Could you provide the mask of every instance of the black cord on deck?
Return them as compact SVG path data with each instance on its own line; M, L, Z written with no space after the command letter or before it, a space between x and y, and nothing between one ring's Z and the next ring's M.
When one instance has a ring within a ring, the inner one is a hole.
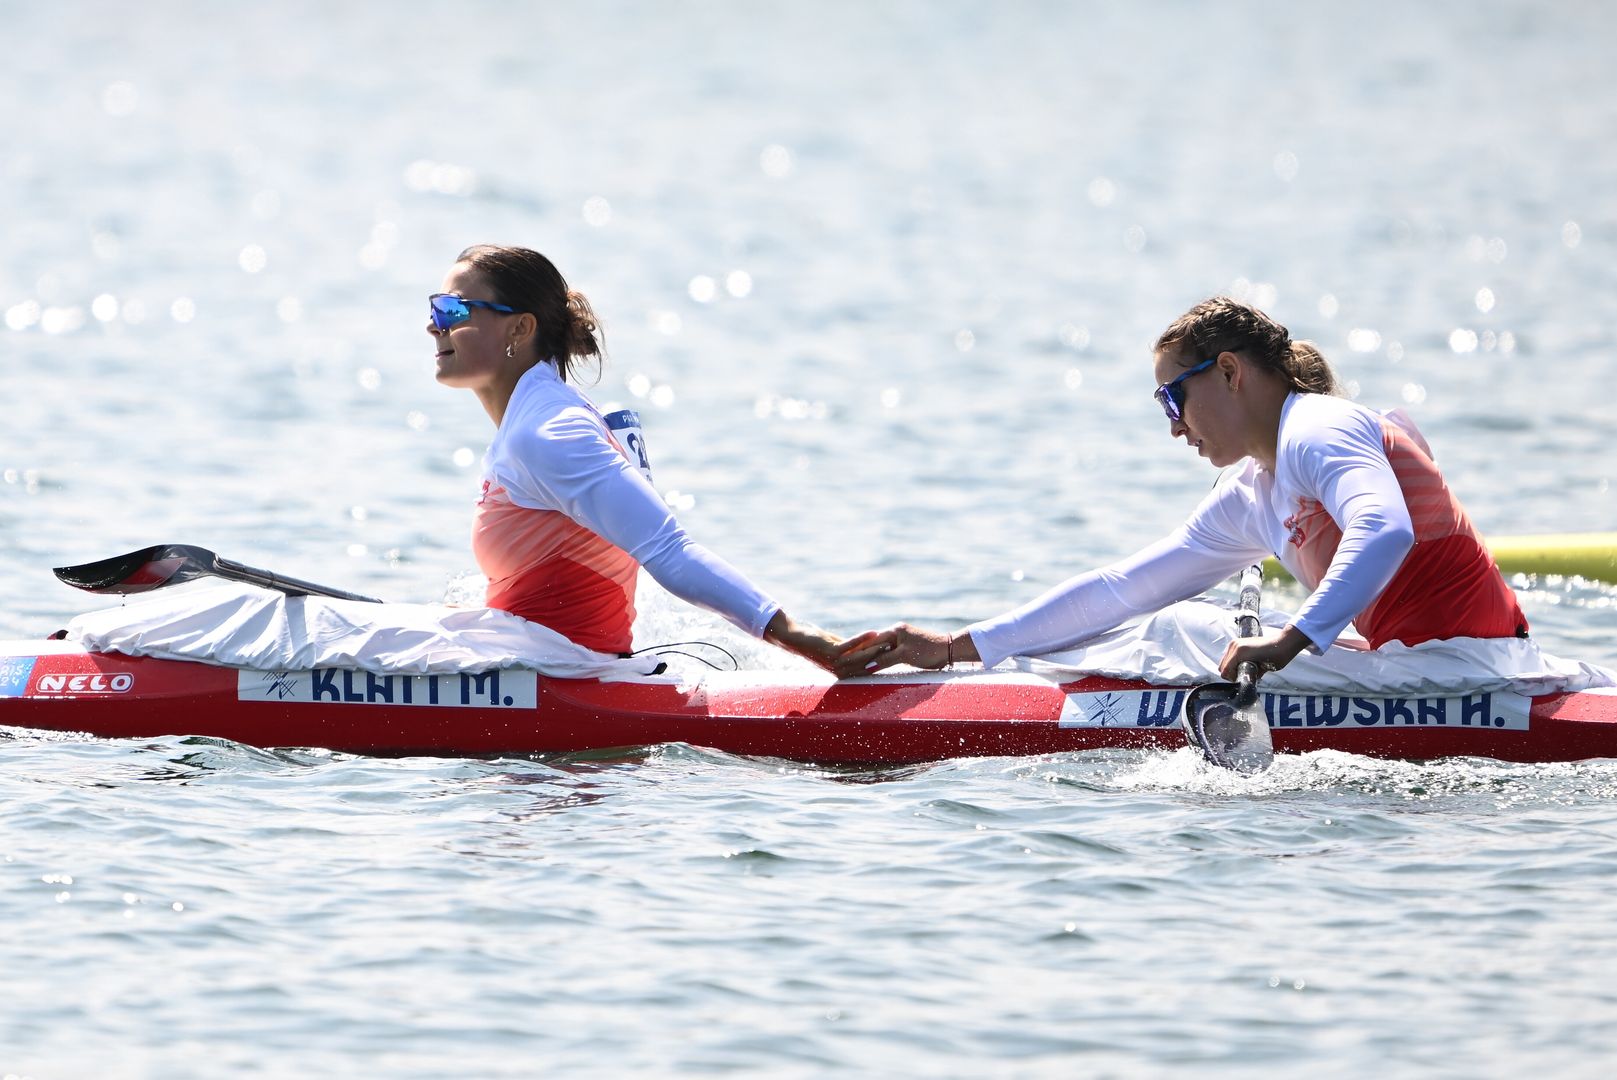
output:
M698 640L659 644L630 652L628 656L636 656L646 653L655 653L659 655L676 655L685 656L705 664L714 670L724 670L722 667L699 655L679 651L678 646L702 646L714 649L723 654L731 661L731 670L739 670L739 663L735 655L722 647L710 642Z

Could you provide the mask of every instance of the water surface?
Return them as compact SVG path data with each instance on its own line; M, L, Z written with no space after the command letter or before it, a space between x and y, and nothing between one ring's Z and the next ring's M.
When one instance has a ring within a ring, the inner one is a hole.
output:
M611 356L594 396L642 411L660 486L693 532L804 616L843 633L900 618L949 628L1002 610L1077 571L1130 552L1173 526L1213 480L1210 470L1167 436L1150 397L1149 342L1175 314L1214 291L1255 301L1331 355L1361 401L1410 409L1481 529L1498 536L1613 527L1607 388L1616 382L1617 17L1600 5L1376 3L1334 13L1279 3L975 4L424 5L372 5L0 5L14 47L0 80L13 120L0 161L0 388L12 404L0 440L0 635L32 638L105 601L60 587L48 568L172 540L400 601L471 594L467 523L488 422L472 398L436 386L422 304L460 248L485 239L544 248L603 314ZM1314 1074L1593 1075L1611 1055L1617 779L1610 764L1387 763L1329 753L1287 759L1257 780L1208 773L1184 751L981 760L877 772L821 770L676 746L609 758L479 761L362 759L183 738L117 743L15 732L0 737L0 909L7 925L0 1071L36 1076L699 1074L1126 1075L1295 1068ZM1582 581L1521 580L1523 605L1547 650L1617 666L1617 593ZM755 667L792 662L647 587L639 640L716 639Z

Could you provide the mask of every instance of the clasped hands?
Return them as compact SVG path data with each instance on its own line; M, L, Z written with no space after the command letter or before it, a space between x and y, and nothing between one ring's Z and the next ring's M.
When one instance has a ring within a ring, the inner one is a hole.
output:
M941 668L953 662L977 661L979 656L969 636L963 632L952 635L926 630L904 623L878 631L867 631L843 640L815 627L797 625L778 612L766 629L765 638L833 672L840 678L867 675L902 663L921 668Z

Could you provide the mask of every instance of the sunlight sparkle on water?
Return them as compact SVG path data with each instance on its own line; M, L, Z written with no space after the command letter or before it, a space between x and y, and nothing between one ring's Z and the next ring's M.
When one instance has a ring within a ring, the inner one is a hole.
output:
M45 308L40 317L40 329L47 334L59 334L72 332L82 327L86 321L84 310L76 306L66 307L53 307Z
M718 292L717 282L709 275L698 275L690 279L687 288L687 292L693 301L704 304L712 302L717 296Z
M119 305L116 297L111 294L104 293L95 297L91 305L91 313L95 319L101 322L109 322L117 318L119 311Z
M1333 294L1324 294L1318 301L1317 309L1322 317L1329 319L1335 317L1339 311L1339 302Z
M260 273L267 264L267 255L264 248L256 244L249 244L240 251L238 258L238 263L243 271L250 274Z
M727 275L725 281L726 291L734 298L741 299L750 295L753 287L753 280L751 274L744 270L734 270Z
M754 412L759 419L765 419L773 415L777 415L784 420L793 421L809 420L818 421L826 419L829 414L829 408L825 402L808 400L771 394L764 394L755 399Z
M170 307L170 315L174 321L182 324L191 322L196 317L196 305L192 299L185 297L180 297L173 301Z
M1457 328L1449 334L1448 342L1452 351L1457 354L1467 354L1476 351L1479 343L1478 335L1475 331L1465 328Z
M1234 299L1266 311L1272 309L1278 301L1278 289L1274 284L1266 282L1253 282L1244 277L1238 277L1231 285L1229 295Z
M1118 190L1116 184L1106 177L1097 177L1088 184L1087 193L1090 202L1097 207L1106 207L1112 205L1117 196Z
M1291 182L1297 175L1299 167L1299 162L1296 154L1288 150L1276 154L1273 160L1273 168L1276 176L1283 182Z
M1348 347L1351 351L1359 353L1373 353L1381 346L1381 335L1376 330L1368 328L1355 328L1349 331L1347 338Z
M40 475L38 469L31 469L19 470L15 468L8 468L0 473L0 480L7 484L15 485L20 484L23 488L26 494L32 495L38 493Z
M586 224L595 227L602 227L610 223L613 213L612 208L608 200L600 196L593 196L585 200L581 209L582 217Z
M1501 263L1507 258L1508 248L1505 240L1499 237L1485 238L1479 235L1473 235L1466 241L1466 253L1473 262L1484 262Z
M1490 312L1495 306L1495 296L1491 289L1483 286L1475 295L1475 305L1480 312L1485 313Z
M782 179L792 172L794 165L791 152L784 146L777 144L771 144L763 149L759 159L760 167L765 174L774 179Z
M477 179L474 171L466 167L424 159L418 159L405 168L404 179L406 187L413 192L463 196L471 194L476 188Z
M8 328L12 330L22 330L27 329L37 324L41 317L42 308L37 300L28 300L19 303L7 309L5 316L5 321Z
M1062 325L1058 332L1058 338L1063 346L1081 352L1089 346L1091 339L1090 331L1084 326L1068 323Z
M1582 231L1580 225L1574 221L1568 221L1561 227L1561 235L1562 243L1569 249L1577 248L1580 244L1582 239Z

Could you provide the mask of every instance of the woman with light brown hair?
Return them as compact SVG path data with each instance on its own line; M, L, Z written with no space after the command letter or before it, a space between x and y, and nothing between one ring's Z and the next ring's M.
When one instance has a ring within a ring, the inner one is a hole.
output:
M1311 343L1292 340L1286 328L1250 306L1219 296L1196 305L1165 330L1154 346L1156 397L1171 431L1222 472L1212 491L1177 531L1121 562L1070 579L1021 608L949 635L902 625L849 640L837 669L846 676L902 663L931 668L977 659L990 666L1009 656L1059 651L1147 612L1190 598L1264 556L1275 555L1311 593L1285 628L1231 643L1219 667L1229 679L1244 660L1270 671L1284 667L1304 649L1324 650L1352 623L1373 649L1393 640L1409 645L1438 638L1526 636L1527 622L1483 541L1446 485L1423 438L1402 411L1383 415L1341 397L1330 365Z
M829 668L838 642L820 630L795 623L774 601L731 566L689 537L652 485L637 419L629 412L605 417L571 380L578 363L602 357L596 316L583 295L571 289L548 257L527 248L479 245L463 250L430 300L428 331L435 344L438 382L474 392L497 428L487 455L473 529L473 554L488 580L487 604L549 627L583 646L606 653L630 652L637 573L641 566L675 596L721 615L742 629Z

